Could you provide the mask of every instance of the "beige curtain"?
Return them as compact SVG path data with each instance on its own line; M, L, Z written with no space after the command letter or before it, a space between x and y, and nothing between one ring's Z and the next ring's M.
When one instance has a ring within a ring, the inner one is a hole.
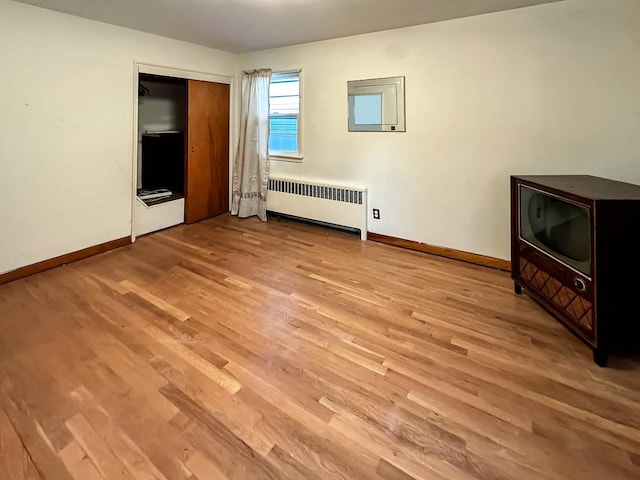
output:
M243 218L257 215L263 221L267 221L266 210L266 202L269 172L268 144L269 136L269 89L272 72L269 68L243 72L241 102L241 120L238 147L234 163L232 189L232 205L231 214Z

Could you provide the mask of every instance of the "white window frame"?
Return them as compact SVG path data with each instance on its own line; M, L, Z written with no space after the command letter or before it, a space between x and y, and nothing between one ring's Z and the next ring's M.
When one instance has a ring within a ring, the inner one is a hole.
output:
M275 71L271 74L286 74L297 73L299 80L299 100L298 123L298 129L297 133L298 137L298 152L280 152L282 151L269 152L269 156L270 160L301 163L304 157L303 152L303 103L304 93L303 91L304 85L302 69L294 69L292 70L287 70Z

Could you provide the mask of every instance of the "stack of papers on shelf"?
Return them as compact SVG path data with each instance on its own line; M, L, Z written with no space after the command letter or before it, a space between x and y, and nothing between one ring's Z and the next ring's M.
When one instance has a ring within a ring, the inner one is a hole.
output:
M155 190L142 191L138 194L138 198L142 200L147 200L163 198L169 197L173 194L170 190L166 189L159 189Z

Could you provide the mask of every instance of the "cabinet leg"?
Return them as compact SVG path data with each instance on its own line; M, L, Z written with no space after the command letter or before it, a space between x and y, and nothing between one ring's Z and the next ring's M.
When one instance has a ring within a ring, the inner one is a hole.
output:
M515 281L514 283L514 290L515 294L520 295L522 292L522 287L518 284Z
M594 349L593 352L593 357L594 361L598 366L602 367L606 367L607 365L608 359L608 355L607 351L601 348L599 349Z

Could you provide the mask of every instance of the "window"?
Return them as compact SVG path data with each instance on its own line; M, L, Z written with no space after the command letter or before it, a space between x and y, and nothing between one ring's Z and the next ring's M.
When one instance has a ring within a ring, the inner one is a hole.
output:
M286 72L273 73L270 86L270 110L269 114L270 122L269 155L275 157L284 157L301 158L300 137L300 71Z

